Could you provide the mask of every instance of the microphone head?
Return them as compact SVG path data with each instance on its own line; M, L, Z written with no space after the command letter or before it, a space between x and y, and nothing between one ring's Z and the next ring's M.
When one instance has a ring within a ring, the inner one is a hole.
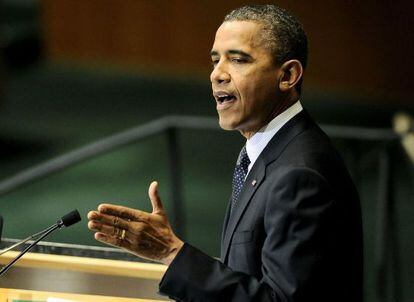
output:
M63 216L59 222L58 220L58 224L61 228L63 226L68 227L82 220L81 219L79 212L76 209Z

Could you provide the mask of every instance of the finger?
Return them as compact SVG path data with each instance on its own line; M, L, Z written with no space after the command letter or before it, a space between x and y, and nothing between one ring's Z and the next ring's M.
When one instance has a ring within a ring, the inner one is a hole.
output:
M102 214L100 212L96 211L89 211L87 215L88 220L93 220L100 221L102 217Z
M96 211L89 211L87 215L88 220L99 220L99 213Z
M138 210L122 206L115 205L109 204L102 204L98 206L98 212L101 214L106 214L122 218L123 219L127 220L129 219L135 221L145 221L147 217L149 214L143 211Z
M160 198L158 194L158 182L154 181L150 184L148 193L150 198L153 210L152 213L157 213L164 212L164 209Z
M98 233L95 233L94 238L99 241L113 246L124 248L130 250L131 250L131 245L129 241L120 239L121 238L106 235L106 234L100 232L96 232Z
M108 235L114 236L118 236L121 231L124 230L133 235L136 237L141 235L140 234L146 229L146 223L138 222L131 223L127 226L125 227L119 226L115 226L108 224L104 224L103 222L95 220L90 220L87 225L89 230L97 232L96 231L104 233Z
M98 231L102 228L102 224L99 222L94 220L90 220L87 225L88 229L92 231Z
M130 220L125 220L125 219L114 216L101 213L100 213L89 215L94 219L90 219L90 221L94 221L111 226L128 230L130 229L131 224Z
M122 232L123 228L119 228L114 226L107 225L97 221L89 221L88 224L88 228L93 231L98 232L104 233L106 235L110 236L119 237Z

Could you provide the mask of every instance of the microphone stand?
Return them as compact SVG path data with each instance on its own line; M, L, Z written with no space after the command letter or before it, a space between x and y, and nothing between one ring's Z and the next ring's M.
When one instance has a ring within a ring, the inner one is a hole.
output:
M31 249L41 240L47 236L54 231L60 228L61 227L59 224L55 224L53 225L47 229L39 233L43 234L42 235L27 247L22 251L21 251L19 255L10 262L0 270L0 276L7 272L12 265L17 261L26 253ZM38 233L34 235L27 238L29 238L36 237L34 236L40 234ZM24 242L19 243L20 244Z
M54 224L46 229L41 231L26 238L4 249L0 251L0 255L1 255L25 243L30 240L34 239L39 236L43 234L49 230L50 229L54 227Z
M61 228L70 226L80 221L81 219L79 212L77 210L73 210L73 211L65 215L57 222L45 230L31 236L25 239L21 242L14 246L19 245L36 236L40 235L38 238L22 251L21 250L20 254L0 270L0 276L7 272L12 265L31 249L41 240L56 230ZM10 250L11 248L5 249ZM7 251L3 251L3 253Z

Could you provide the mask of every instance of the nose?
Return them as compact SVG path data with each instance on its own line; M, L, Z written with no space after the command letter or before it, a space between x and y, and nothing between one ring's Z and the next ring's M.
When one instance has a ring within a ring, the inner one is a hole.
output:
M229 82L231 78L230 75L225 66L225 64L219 63L214 67L214 68L210 76L211 83L218 84L227 83Z

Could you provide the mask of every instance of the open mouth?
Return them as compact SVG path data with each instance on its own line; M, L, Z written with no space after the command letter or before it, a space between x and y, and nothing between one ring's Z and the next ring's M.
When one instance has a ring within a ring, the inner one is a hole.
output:
M217 95L216 98L216 99L219 104L223 104L225 103L234 101L237 98L233 95L227 94L223 95L225 94L221 95Z

